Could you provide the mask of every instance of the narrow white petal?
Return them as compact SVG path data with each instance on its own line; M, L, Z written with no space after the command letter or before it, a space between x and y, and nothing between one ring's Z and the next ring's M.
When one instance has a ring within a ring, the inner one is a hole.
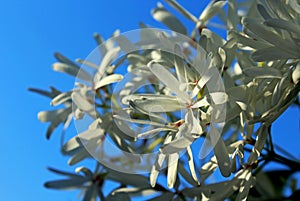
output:
M163 127L166 125L163 124L151 121L148 121L136 119L129 118L131 117L127 115L127 116L116 115L112 116L117 119L133 123L142 124L144 124Z
M198 101L192 105L192 108L197 108L207 106L211 105L210 104L207 99L207 96L205 96Z
M190 100L188 94L183 91L180 91L180 84L179 82L166 68L159 64L152 62L148 64L148 66L153 74L161 81L173 92L181 99L184 101L189 102Z
M101 77L104 73L107 66L108 67L114 59L116 59L118 54L120 50L120 47L115 47L117 48L111 48L105 55L102 60L98 70L98 73Z
M165 144L165 146L161 148L162 153L166 154L170 154L175 153L181 151L189 146L193 141L193 139L185 138L187 137L184 137L177 139L167 144Z
M55 99L54 97L50 103L50 105L55 106L56 106L65 102L71 99L71 93L73 92L65 92L67 93L62 93L55 97Z
M186 65L184 61L184 57L183 56L182 51L179 45L175 44L175 48L174 52L175 52L174 60L175 66L177 77L180 83L187 83L188 79L187 81L186 66Z
M198 86L196 87L200 87L201 90L212 77L215 73L217 73L219 72L215 70L217 69L215 69L211 67L212 68L207 69L203 74L203 72L199 72L199 71L196 67L196 70L200 73L201 77L197 84Z
M174 153L168 156L168 169L167 176L168 186L169 188L173 188L176 181L177 175L177 170L179 155L178 153Z
M197 96L201 89L199 85L196 85L193 89L193 90L191 94L191 98L193 98Z
M81 70L78 66L66 64L65 63L61 63L57 62L52 65L53 70L60 72L65 73L69 75L73 76L86 81L91 81L92 79L91 75L82 69Z
M104 79L101 79L95 83L94 89L96 90L106 85L116 82L118 82L123 79L123 76L119 74L115 74L102 78Z
M79 93L77 92L73 92L71 96L72 98L72 100L80 110L81 110L88 113L91 117L96 118L97 114L95 110L94 105L93 105L84 97Z
M166 156L164 154L160 153L159 153L157 157L157 159L155 163L152 167L152 169L150 173L150 183L152 187L154 187L156 183L157 178L164 161Z
M194 162L193 155L190 145L189 147L188 145L187 150L188 158L188 162L190 170L192 177L194 180L195 181L199 184L201 183L199 181L196 174Z
M104 132L103 129L99 128L97 129L84 131L84 132L78 134L78 137L83 140L89 140L96 137L100 137L103 136Z
M147 138L151 137L151 138L163 131L168 131L173 129L170 128L158 128L154 129L141 133L137 135L137 138Z
M192 136L189 134L194 134L199 135L203 133L202 127L200 125L200 121L198 117L197 119L194 115L192 110L190 108L187 112L186 116L185 117L186 124L188 124L189 125L191 129L184 135L186 135L190 137Z
M204 25L206 24L208 20L212 18L226 3L226 1L212 1L212 3L211 3L207 6L206 7L204 10L201 14L199 18L199 19L203 24Z
M133 104L137 107L145 111L150 113L153 112L171 112L180 110L184 108L184 105L174 96L161 95L149 94L141 94L137 95L130 95L126 96L122 99L122 103L125 104L129 104L131 100Z

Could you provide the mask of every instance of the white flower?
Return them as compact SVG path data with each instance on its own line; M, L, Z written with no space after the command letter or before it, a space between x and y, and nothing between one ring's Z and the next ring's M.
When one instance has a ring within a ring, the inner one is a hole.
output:
M177 60L176 69L177 78L168 70L161 65L153 61L148 64L150 71L170 90L169 95L159 94L137 94L125 96L122 102L130 104L150 115L154 113L167 112L172 112L180 110L184 110L184 119L178 124L174 124L179 131L175 132L163 125L159 128L148 131L137 136L139 137L143 137L154 132L160 132L165 128L172 132L165 139L164 144L160 149L156 163L152 168L150 180L153 187L156 183L156 179L165 159L168 161L168 186L172 188L176 180L177 165L180 151L187 150L190 160L189 164L193 179L199 183L194 169L193 156L190 147L194 140L201 136L205 130L204 125L201 125L199 117L200 107L223 104L227 101L227 95L223 92L213 92L205 96L198 100L197 97L201 90L213 76L210 62L204 63L209 66L207 70L199 67L197 74L202 74L202 76L193 76L201 79L192 82L188 82L186 69L178 67L180 61ZM230 174L230 161L224 144L221 138L215 131L214 127L211 126L212 134L210 137L216 147L215 151L221 167L221 172L226 176ZM132 121L138 123L135 119Z

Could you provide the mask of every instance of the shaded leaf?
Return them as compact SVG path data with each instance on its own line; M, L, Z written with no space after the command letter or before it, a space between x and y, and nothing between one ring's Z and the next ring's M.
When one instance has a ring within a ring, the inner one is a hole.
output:
M52 98L53 98L59 95L60 94L62 93L53 87L50 87L51 91L46 91L41 89L33 88L28 88L29 91L34 92L47 97Z
M84 201L96 201L98 195L98 191L100 190L97 185L92 185L90 186L89 186L85 192L85 194L83 200Z
M209 20L215 15L219 12L226 3L226 1L221 0L219 1L211 1L211 3L205 7L205 8L202 12L199 18L200 22L200 27L201 27L205 26L208 21Z
M287 59L298 58L297 56L293 55L290 54L277 48L278 47L270 47L266 48L260 49L252 53L251 58L255 61L259 62L264 61L272 61L281 59Z
M231 172L231 162L225 145L218 130L212 126L211 125L211 129L209 133L209 136L214 149L214 153L217 159L217 162L220 169L221 174L226 177L230 176Z
M250 68L243 69L243 73L247 76L253 78L278 78L278 79L282 78L282 74L281 73L278 69L266 67L248 67Z
M45 183L44 186L47 188L59 189L60 190L67 189L71 189L78 188L82 187L83 184L89 180L89 178L82 177L80 178L75 178L62 180L50 181Z
M162 5L158 5L158 8L152 10L152 12L153 18L162 23L168 27L172 30L173 30L182 34L187 34L187 31L183 24L172 14L164 8L163 9Z
M285 51L293 57L297 57L298 55L294 52L298 52L298 49L296 45L287 40L285 40L282 38L277 34L266 28L262 23L258 23L257 20L256 20L249 18L243 18L242 23L243 25L256 35L266 41L278 48L284 51Z
M173 188L176 181L177 175L177 171L179 155L178 153L174 153L169 155L168 156L168 170L167 174L168 188Z
M111 169L109 169L106 178L107 179L119 182L126 185L129 185L140 188L149 188L150 186L148 182L148 178L141 175L133 174L129 174L121 172L116 171Z
M266 124L264 124L258 129L257 134L256 141L251 153L248 159L248 164L251 164L255 162L260 155L262 150L264 146L269 132Z
M198 19L183 7L175 0L165 0L166 2L174 8L180 13L187 18L196 23L198 22Z

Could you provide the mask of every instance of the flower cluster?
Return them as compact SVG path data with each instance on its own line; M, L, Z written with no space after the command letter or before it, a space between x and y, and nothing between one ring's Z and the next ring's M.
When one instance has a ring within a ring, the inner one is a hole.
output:
M75 88L64 93L52 87L50 92L33 88L29 90L50 97L52 106L62 106L55 110L39 112L38 117L41 122L50 122L46 135L49 139L52 133L61 124L65 125L62 132L66 132L73 118L75 123L78 133L62 144L62 154L70 156L69 165L77 165L91 158L97 163L94 172L87 167L76 168L76 174L49 168L53 172L67 177L67 179L47 182L45 187L57 189L81 189L84 193L83 200L129 200L137 195L154 200L223 200L227 198L238 200L257 200L278 198L282 194L269 188L272 180L262 168L271 161L279 162L291 168L292 172L299 171L300 164L298 160L286 158L278 154L273 145L271 129L272 123L291 105L299 105L298 95L300 88L300 4L295 0L229 1L211 1L197 18L174 0L166 0L166 3L186 18L195 23L190 35L187 28L160 2L152 12L153 17L173 31L154 29L140 23L141 29L123 34L117 30L107 42L98 34L94 36L98 46L87 59L77 59L75 63L59 53L54 54L58 62L53 64L53 70L76 77ZM107 196L103 184L108 180L120 183ZM159 182L166 176L167 184Z

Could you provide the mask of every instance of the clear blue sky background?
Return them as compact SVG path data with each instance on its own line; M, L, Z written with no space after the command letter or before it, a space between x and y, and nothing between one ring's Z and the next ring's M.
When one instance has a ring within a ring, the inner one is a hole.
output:
M165 28L153 20L150 13L150 9L155 7L157 1L151 0L147 1L135 0L108 0L69 1L56 0L48 1L28 0L2 1L0 3L0 59L1 63L0 96L1 113L0 118L1 132L0 159L0 200L11 201L31 201L76 200L77 193L49 190L42 187L45 181L57 178L46 170L46 166L50 166L67 170L75 169L66 165L68 158L62 157L59 152L60 133L56 132L48 142L45 137L46 125L41 123L37 120L37 113L41 110L50 110L49 99L27 92L27 87L39 87L45 89L52 85L56 86L60 89L65 90L72 88L75 79L52 71L51 66L54 61L53 52L58 51L72 59L85 58L96 45L92 37L94 32L98 32L107 39L113 31L118 28L123 32L138 28L138 22L142 21L148 24ZM273 128L275 141L280 141L287 149L292 150L294 155L299 157L299 111L290 108ZM183 4L197 16L204 6L200 1L192 0L188 3Z

